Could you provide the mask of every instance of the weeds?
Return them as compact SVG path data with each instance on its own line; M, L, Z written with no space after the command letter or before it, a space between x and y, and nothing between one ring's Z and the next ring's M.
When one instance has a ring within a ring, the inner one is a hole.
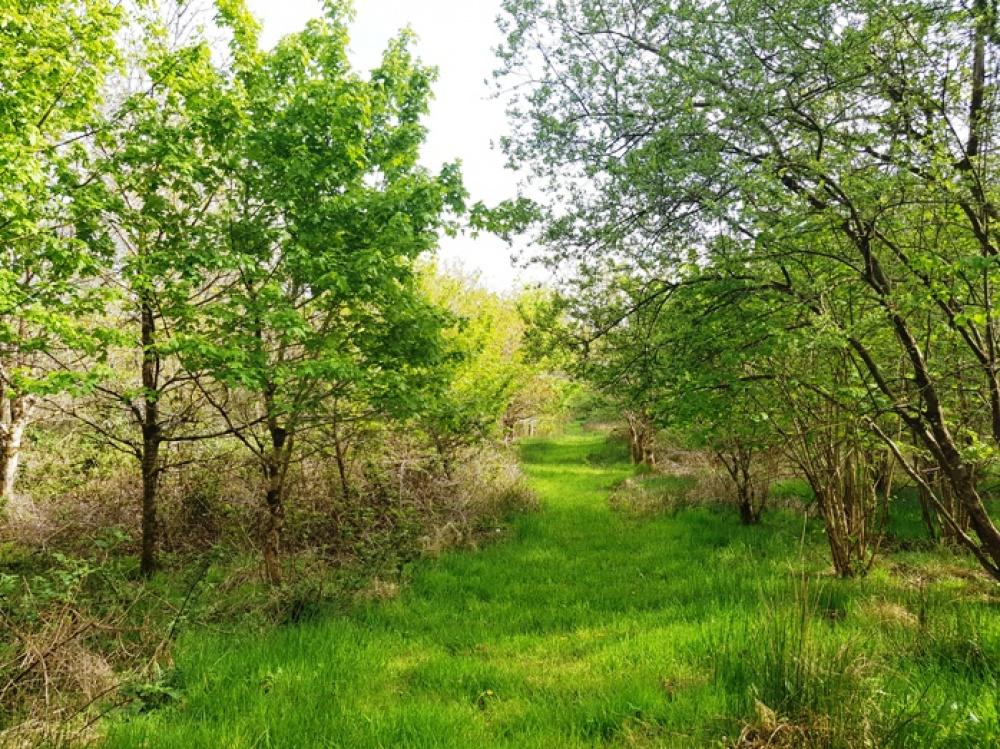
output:
M118 691L125 677L143 682L170 660L165 645L174 621L183 613L158 600L111 563L96 563L56 553L41 557L12 559L8 550L6 561L23 570L21 575L0 574L0 707L0 746L71 746L91 739L90 730L97 718L129 699Z
M628 479L616 488L609 498L610 506L620 512L639 518L660 515L669 515L698 503L694 495L697 485L697 479L689 476L677 476L642 475Z
M708 637L715 652L714 681L726 694L728 712L741 720L742 730L730 746L740 749L762 748L845 749L948 746L986 747L1000 738L996 695L998 645L996 624L976 608L939 602L930 614L915 614L900 603L873 598L860 607L861 626L838 626L853 616L847 603L854 594L840 582L821 582L800 576L790 597L767 601L763 618L747 617ZM892 634L885 640L872 623ZM924 674L914 682L913 673Z

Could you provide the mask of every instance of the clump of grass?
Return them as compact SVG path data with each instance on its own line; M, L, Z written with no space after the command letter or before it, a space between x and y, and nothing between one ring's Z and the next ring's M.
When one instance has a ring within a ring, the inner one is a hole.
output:
M817 749L855 749L899 746L899 728L905 716L886 711L883 698L885 684L893 677L857 636L841 636L832 624L846 617L843 601L821 589L813 590L813 584L804 576L795 587L793 600L774 600L763 620L745 620L736 628L726 629L716 644L715 683L725 691L729 714L741 717L742 730L731 746L746 749L761 747Z
M645 474L628 479L614 490L608 500L612 508L625 514L637 517L647 517L657 515L669 515L694 504L692 493L698 483L694 476L652 475Z
M812 503L815 499L815 495L808 482L801 478L793 478L778 479L770 483L768 496L775 504L782 505L786 504L794 507Z
M996 682L1000 677L1000 629L996 625L996 610L988 604L967 602L959 609L952 600L942 600L940 596L929 597L921 590L918 614L919 636L914 638L908 649L911 657L963 678Z

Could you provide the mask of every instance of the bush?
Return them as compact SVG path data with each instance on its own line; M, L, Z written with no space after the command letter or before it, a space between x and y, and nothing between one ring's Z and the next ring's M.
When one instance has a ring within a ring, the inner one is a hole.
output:
M134 580L131 567L112 560L85 559L57 553L31 553L9 547L1 555L2 566L18 574L0 574L0 746L69 746L87 742L94 716L131 702L136 695L118 691L123 683L146 684L159 678L170 659L165 644L186 607L182 601L167 602Z

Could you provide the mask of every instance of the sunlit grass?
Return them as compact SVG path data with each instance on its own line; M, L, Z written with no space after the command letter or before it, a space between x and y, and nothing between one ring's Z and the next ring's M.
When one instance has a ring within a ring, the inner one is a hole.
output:
M744 528L725 510L700 506L668 517L641 520L610 512L606 499L610 488L631 474L619 449L597 434L523 443L525 469L544 506L539 513L517 517L509 539L485 550L449 554L418 564L410 586L395 600L369 604L266 632L187 633L176 648L176 666L184 697L180 704L108 726L108 747L202 747L705 747L732 744L748 724L761 723L755 700L770 701L775 719L817 746L1000 746L996 679L1000 665L1000 628L995 587L970 575L956 578L943 569L933 581L916 581L885 566L867 579L843 582L829 578L821 528L792 514L768 514L762 527ZM856 733L857 744L831 733L838 725ZM955 557L948 564L972 571L969 561Z

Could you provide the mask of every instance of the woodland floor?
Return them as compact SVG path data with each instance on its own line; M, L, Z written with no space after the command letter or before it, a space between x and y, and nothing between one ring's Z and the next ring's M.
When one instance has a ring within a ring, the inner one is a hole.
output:
M105 746L162 749L285 747L517 747L921 746L1000 747L1000 610L996 586L981 578L965 558L934 551L896 552L864 579L843 582L829 578L821 528L791 512L770 512L761 527L741 528L728 508L700 507L644 520L610 510L608 492L633 472L601 434L526 442L521 446L524 468L543 505L540 512L515 518L508 538L483 550L452 553L419 564L409 585L393 600L373 601L264 633L187 632L175 648L176 680L183 699L169 707L107 724Z

